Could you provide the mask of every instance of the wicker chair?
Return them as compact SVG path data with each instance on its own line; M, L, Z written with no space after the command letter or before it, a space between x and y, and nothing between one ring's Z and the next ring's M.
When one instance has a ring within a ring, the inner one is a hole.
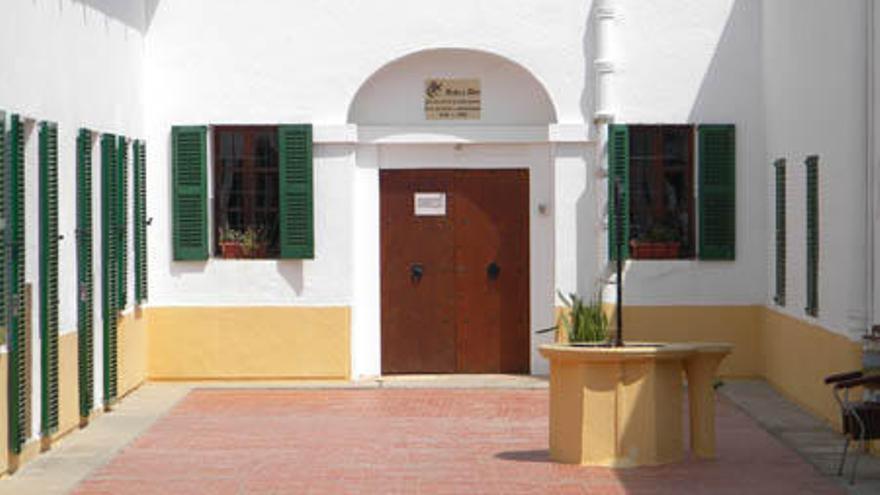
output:
M849 397L853 388L867 386L880 387L880 375L866 375L859 371L831 375L825 378L825 383L834 385L833 389L834 395L841 409L843 432L846 438L842 455L838 470L838 475L843 475L848 450L851 442L861 442L861 451L857 455L852 467L850 483L854 485L857 466L862 453L867 450L867 442L873 440L880 439L880 402L860 400Z

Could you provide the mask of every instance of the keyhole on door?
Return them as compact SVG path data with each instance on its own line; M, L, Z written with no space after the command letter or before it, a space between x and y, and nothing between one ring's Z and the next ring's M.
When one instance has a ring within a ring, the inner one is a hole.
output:
M487 275L490 280L495 280L499 277L501 270L500 266L496 262L492 261L487 267Z
M424 272L424 266L420 263L414 263L410 265L410 277L412 282L416 283L420 282Z

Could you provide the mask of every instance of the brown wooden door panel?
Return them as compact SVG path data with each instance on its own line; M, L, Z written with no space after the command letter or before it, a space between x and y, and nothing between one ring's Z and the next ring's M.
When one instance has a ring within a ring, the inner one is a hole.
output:
M465 373L527 372L529 367L529 212L528 171L522 170L459 171L455 178L456 281L456 313L458 370ZM498 268L494 274L489 271L492 263Z
M490 373L497 372L529 372L529 176L526 170L385 170L380 173L381 194L382 292L382 373L442 372ZM442 217L414 216L413 196L417 192L446 192L447 215ZM410 276L410 267L419 262L425 271L417 283ZM491 276L488 269L491 262L500 267L496 277Z
M454 239L453 224L449 215L441 217L414 216L413 196L417 192L446 192L448 201L453 183L453 173L446 171L381 171L380 176L382 303L382 373L456 372L454 277ZM414 263L422 266L423 274L420 280L412 279L411 270Z

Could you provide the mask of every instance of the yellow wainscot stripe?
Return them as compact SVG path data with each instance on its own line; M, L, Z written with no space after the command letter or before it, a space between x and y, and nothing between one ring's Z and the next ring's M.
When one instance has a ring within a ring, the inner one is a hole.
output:
M147 379L148 336L149 310L145 311L137 307L134 311L128 312L120 317L118 325L118 338L117 342L118 360L118 396L123 397L141 385Z
M624 309L624 338L628 341L657 342L726 342L734 345L734 350L722 363L719 372L721 376L745 378L760 376L762 366L759 348L759 333L763 306L634 306L626 305ZM605 304L605 310L611 322L609 331L613 331L617 328L614 319L614 304ZM557 308L558 313L566 310L563 308Z
M8 418L8 376L9 356L5 351L0 354L0 475L7 472L9 468L9 455L7 446L9 445Z
M823 383L824 377L833 373L861 368L861 344L806 320L793 317L764 306L626 306L624 313L624 331L626 340L663 342L712 341L728 342L734 345L733 353L722 363L719 373L724 378L739 378L756 377L763 378L786 397L839 428L840 412L829 387ZM609 315L613 315L614 304L605 306Z
M350 330L351 312L348 306L332 307L162 307L149 309L148 378L155 380L217 379L268 379L329 378L346 379L350 377Z
M52 437L52 442L79 427L79 384L78 365L79 361L78 350L78 334L75 330L59 336L59 412L59 426L57 431Z
M766 307L763 316L761 337L761 347L764 354L764 366L763 375L767 381L789 399L839 428L841 419L839 408L832 395L831 388L822 382L826 376L838 372L862 369L862 353L860 343L802 320Z

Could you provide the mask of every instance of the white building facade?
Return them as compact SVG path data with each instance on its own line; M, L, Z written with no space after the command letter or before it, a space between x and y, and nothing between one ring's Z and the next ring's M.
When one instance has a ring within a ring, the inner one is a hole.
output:
M631 340L700 340L733 342L737 348L721 369L727 377L762 377L818 415L834 421L834 405L820 378L861 365L859 338L878 321L880 290L874 262L880 254L874 221L877 199L877 13L871 0L661 0L449 1L445 2L228 0L12 1L0 8L0 106L8 132L13 116L24 123L25 280L37 295L41 277L39 125L49 121L58 127L58 319L57 396L44 395L40 297L31 297L29 399L18 454L47 431L40 410L57 406L60 418L49 437L70 430L95 407L111 403L146 379L357 379L391 372L508 371L547 374L547 363L536 352L563 306L556 292L613 300L609 264L608 177L622 173L608 163L626 164L629 241L675 237L676 254L639 255L633 243L624 278L626 337ZM251 259L225 257L221 243L230 233L233 212L283 223L285 156L272 137L289 125L308 130L308 211L307 252L285 257L286 241L267 233L268 251ZM102 138L104 134L127 137L124 215L126 304L119 306L113 393L106 397L104 295ZM94 312L91 367L83 371L78 243L77 137L83 128L91 135ZM175 172L189 160L174 137L188 129L204 139L195 145L202 198L193 211L180 206L186 185ZM138 298L137 221L146 222L148 298ZM138 217L133 143L145 143L145 211ZM518 201L504 190L488 200L493 181L518 171L526 179ZM419 215L412 192L442 194L444 213ZM445 109L426 92L432 82L465 92ZM181 256L175 243L189 228L198 233L198 256ZM440 259L454 251L449 271L410 256L416 244ZM252 164L254 179L227 178L225 159ZM416 210L404 235L387 221L393 208ZM420 185L394 197L393 177L417 177ZM719 194L707 174L714 166L730 175ZM409 355L445 356L447 366L406 361ZM462 184L485 173L467 196L441 185ZM478 231L465 211L480 212L493 229ZM228 182L243 181L240 206L229 199ZM264 138L272 142L268 166L255 157ZM489 245L498 257L462 261ZM626 144L616 150L608 133L626 131ZM808 184L806 158L815 157L815 181ZM728 209L712 210L715 196L723 199ZM781 159L784 200L777 194ZM717 135L731 148L719 156ZM17 341L8 339L12 367ZM497 212L486 205L509 201ZM497 288L515 278L516 288ZM501 219L516 208L522 216Z

